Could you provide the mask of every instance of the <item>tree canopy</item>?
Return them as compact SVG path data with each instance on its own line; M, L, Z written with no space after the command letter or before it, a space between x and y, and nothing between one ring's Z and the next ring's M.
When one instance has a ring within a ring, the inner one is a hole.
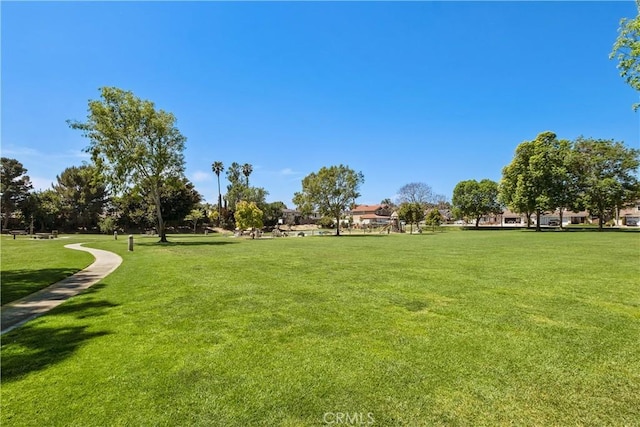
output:
M193 224L193 232L196 233L197 225L199 220L205 218L205 215L201 209L195 208L197 209L192 209L189 214L185 216L185 220L187 221L191 221Z
M632 19L625 18L621 19L618 35L609 58L618 60L618 67L620 74L631 87L637 91L640 91L640 0L636 0L636 4L638 11L638 15ZM632 106L636 111L640 106L640 104L637 103Z
M293 199L294 204L304 213L316 211L322 215L334 218L337 224L337 235L340 235L340 219L343 212L349 209L360 195L358 191L359 187L364 181L364 175L360 172L356 172L347 166L341 165L321 168L318 172L309 174L302 180L302 192L296 192Z
M3 217L2 228L7 228L10 218L15 211L20 209L22 205L28 197L29 191L33 188L29 176L26 175L27 171L19 160L4 157L2 157L0 163L0 178L1 210Z
M475 180L468 180L459 182L454 189L453 194L452 201L454 209L457 215L461 217L472 217L475 221L475 226L479 227L479 221L483 216L502 212L502 207L498 200L498 183L488 179L484 179L479 182Z
M407 203L418 203L424 206L433 202L435 198L432 188L427 184L420 182L414 182L402 186L398 191L398 204Z
M53 185L53 189L59 195L61 214L65 222L64 229L73 229L82 228L89 229L98 225L98 219L103 210L107 197L107 191L101 177L95 167L88 165L78 167L74 166L66 168L61 174L56 177L57 182Z
M81 130L91 143L86 150L113 190L117 193L133 185L138 185L151 196L155 207L159 233L161 242L166 242L166 233L160 199L162 187L169 181L181 178L184 172L184 151L186 139L175 126L176 119L173 114L157 109L151 101L138 99L132 92L113 87L102 87L101 92L101 100L89 100L87 122L68 121L71 128Z
M401 204L397 212L399 218L409 223L410 225L410 233L414 232L413 231L413 224L419 225L417 224L425 218L423 203L415 202L405 202Z
M442 215L438 209L434 208L428 212L428 213L425 218L425 224L432 227L432 230L435 231L436 227L439 227L444 219Z
M263 213L254 202L241 201L237 203L235 215L236 223L236 227L241 230L258 228L257 229L263 228Z
M528 221L532 212L537 214L537 228L540 228L540 214L546 211L559 209L561 215L564 207L572 210L587 209L593 216L598 216L600 229L608 217L612 216L614 211L636 200L640 195L640 189L637 176L640 150L628 148L621 142L607 140L579 138L573 142L557 139L553 132L543 132L533 141L525 141L518 146L513 161L503 169L503 176L500 186L500 199L515 212L526 213Z
M635 201L640 195L640 184L637 177L638 169L640 162L640 150L628 148L620 142L609 140L586 139L581 137L575 141L575 162L579 191L579 197L578 202L592 214L598 216L600 230L606 218L613 215L613 210Z
M527 214L527 225L529 225L531 216L534 212L537 218L536 227L540 230L540 217L543 212L555 209L564 205L566 201L564 194L568 180L566 165L569 148L568 142L558 140L555 133L547 131L539 134L535 140L522 142L516 149L515 155L511 163L503 169L503 175L500 185L500 200L515 212Z

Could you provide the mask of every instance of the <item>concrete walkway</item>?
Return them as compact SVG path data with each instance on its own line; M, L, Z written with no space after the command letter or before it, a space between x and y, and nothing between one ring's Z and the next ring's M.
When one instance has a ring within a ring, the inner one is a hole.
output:
M69 298L83 291L113 272L122 262L122 258L114 253L102 250L82 247L82 243L65 245L65 248L90 252L95 258L95 262L83 270L48 287L15 301L2 306L0 314L0 335L20 326L26 322L43 314L62 303Z

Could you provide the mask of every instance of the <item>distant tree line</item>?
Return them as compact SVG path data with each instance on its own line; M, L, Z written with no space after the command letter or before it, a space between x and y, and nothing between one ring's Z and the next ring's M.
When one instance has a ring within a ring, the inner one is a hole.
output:
M154 203L139 186L132 187L118 196L110 196L105 182L94 166L86 165L69 167L56 177L56 181L49 190L34 191L26 170L18 160L3 157L1 162L2 174L2 229L30 229L33 224L33 231L58 230L68 232L112 232L119 229L126 230L144 230L157 228ZM186 178L182 178L160 188L160 201L165 220L169 226L177 227L183 224L186 216L194 210L204 210L201 196Z
M536 217L536 229L540 229L540 217L546 212L559 211L561 225L563 210L576 211L585 210L598 219L600 230L608 219L613 217L617 210L636 202L640 196L640 185L637 174L640 163L640 150L627 147L621 142L579 137L575 141L559 140L554 132L543 132L531 141L525 141L518 145L512 162L503 169L500 184L486 179L479 182L472 180L459 182L454 190L452 201L457 218L474 218L477 226L481 217L492 214L499 214L507 207L514 212L526 215L527 227L531 225L532 215Z
M226 195L221 195L220 176L226 169L221 161L212 162L212 170L218 179L218 202L214 206L202 204L202 197L184 175L184 149L186 139L175 126L176 118L170 113L156 109L152 102L139 99L130 92L111 87L101 88L101 99L89 101L87 118L85 122L69 121L70 127L81 131L90 142L86 150L91 156L91 164L69 167L58 176L51 189L35 191L25 168L18 160L2 157L1 168L2 228L59 229L65 231L103 231L156 229L162 242L166 241L166 229L187 223L196 231L198 224L208 223L229 229L271 227L277 224L287 206L282 202L266 203L267 189L250 185L252 164L232 162L226 170ZM640 197L638 178L639 151L616 141L579 138L574 141L559 140L553 132L543 132L536 139L519 144L511 163L503 169L500 184L487 179L462 181L455 187L451 205L445 196L435 194L427 184L416 182L403 185L398 192L397 205L389 199L382 200L412 227L426 219L431 226L443 221L441 211L450 210L459 218L472 218L478 226L481 216L500 213L505 207L525 215L529 225L534 214L539 228L541 214L558 209L587 210L602 223L616 211ZM339 226L349 220L343 215L355 205L365 175L343 165L322 168L302 179L302 190L294 194L293 202L304 215L314 213L322 215L327 222Z

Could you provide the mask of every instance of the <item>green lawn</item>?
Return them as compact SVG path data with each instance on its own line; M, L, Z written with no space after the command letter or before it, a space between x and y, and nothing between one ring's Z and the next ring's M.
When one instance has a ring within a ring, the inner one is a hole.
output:
M27 236L18 236L14 241L12 236L2 235L0 239L0 292L2 305L30 294L75 273L92 263L94 259L89 253L65 249L63 245L85 241L88 237L76 236L46 240L35 240ZM88 240L96 240L93 235Z
M381 235L244 240L225 237L170 237L173 243L162 247L152 239L139 239L134 252L126 252L126 241L101 240L90 245L117 252L125 259L121 267L104 281L45 316L2 336L2 425L75 425L79 426L132 425L319 426L345 412L354 420L381 426L404 425L639 425L640 409L640 233L489 231L455 231L418 235Z

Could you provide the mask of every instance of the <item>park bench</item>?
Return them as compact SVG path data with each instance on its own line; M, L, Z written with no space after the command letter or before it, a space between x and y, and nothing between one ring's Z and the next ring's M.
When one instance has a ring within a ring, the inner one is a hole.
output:
M52 233L35 233L33 236L34 239L51 239L55 238L55 235Z
M12 230L8 231L8 234L12 235L14 240L15 240L17 235L27 235L28 233L24 230Z

